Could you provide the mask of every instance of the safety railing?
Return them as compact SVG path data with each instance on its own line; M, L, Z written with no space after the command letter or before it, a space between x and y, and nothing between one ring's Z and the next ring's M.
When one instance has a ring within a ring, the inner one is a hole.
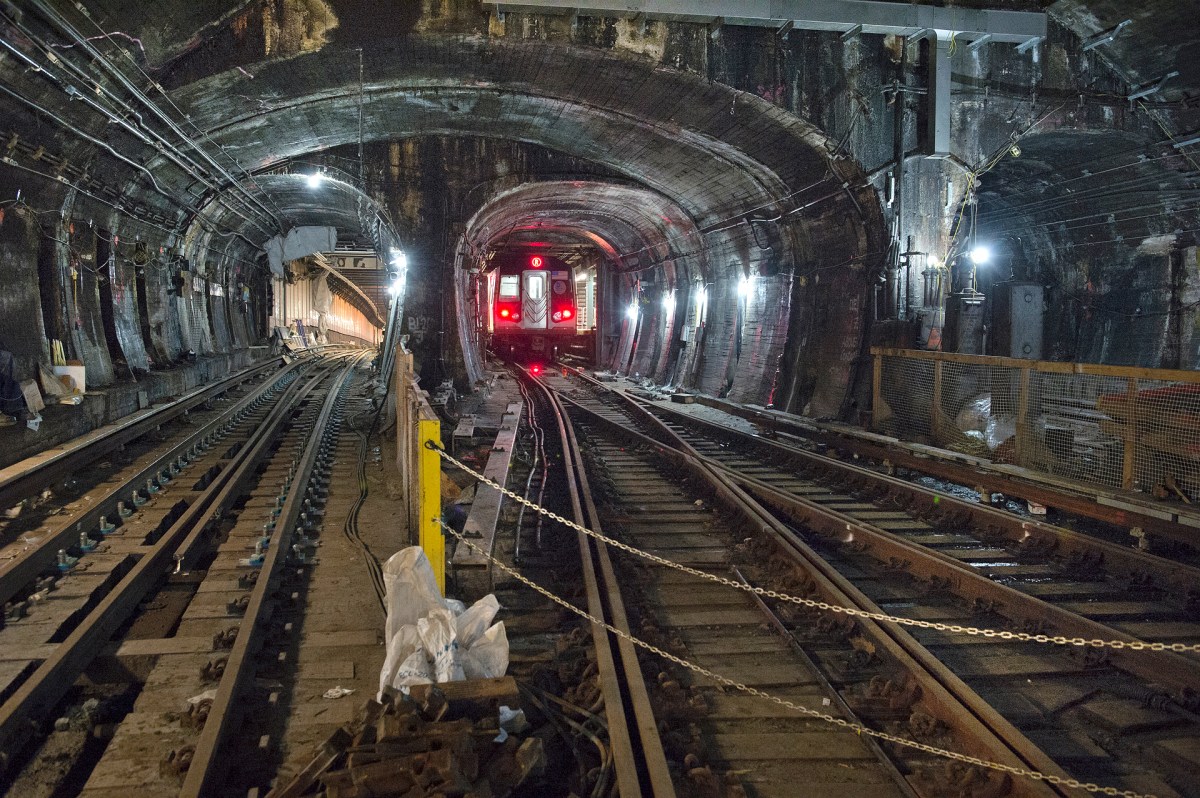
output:
M437 451L441 446L440 421L430 405L427 392L420 389L414 374L412 354L398 347L394 359L394 380L396 403L396 433L397 465L404 488L404 502L411 539L424 550L433 568L440 592L445 593L445 546L441 526L441 465Z
M1110 487L1145 491L1160 497L1195 498L1200 495L1200 372L1043 361L873 347L874 360L872 429L906 440L918 441L1049 474Z

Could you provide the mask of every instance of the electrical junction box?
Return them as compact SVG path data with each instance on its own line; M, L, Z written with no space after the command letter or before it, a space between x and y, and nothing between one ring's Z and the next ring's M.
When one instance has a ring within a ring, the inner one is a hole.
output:
M1014 358L1039 359L1043 358L1044 287L1038 283L1010 281L994 284L990 290L991 320L989 354Z

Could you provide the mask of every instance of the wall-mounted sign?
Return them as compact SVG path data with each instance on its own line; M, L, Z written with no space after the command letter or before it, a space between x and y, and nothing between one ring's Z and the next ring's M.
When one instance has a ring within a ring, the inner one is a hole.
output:
M383 268L381 261L376 256L359 256L339 256L333 259L334 265L338 270L355 271L373 270L377 271Z

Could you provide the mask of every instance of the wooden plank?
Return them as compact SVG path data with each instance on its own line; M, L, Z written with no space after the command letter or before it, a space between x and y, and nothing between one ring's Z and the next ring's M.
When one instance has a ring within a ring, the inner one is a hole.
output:
M1134 464L1136 448L1137 378L1128 378L1126 396L1129 416L1128 423L1124 425L1122 472L1122 488L1128 490L1132 489L1134 476Z
M461 567L484 567L488 562L486 554L492 551L503 498L499 491L489 485L479 484L462 533L469 538L480 538L477 544L484 554L464 545L456 549L452 564ZM521 402L508 403L502 422L483 472L487 478L499 484L505 484L516 444L520 419L523 407Z
M1200 372L1193 371L1068 362L1042 361L1013 358L885 347L871 347L872 355L918 360L1022 369L1028 368L1041 373L1076 374L1122 378L1135 378L1193 384L1200 384Z

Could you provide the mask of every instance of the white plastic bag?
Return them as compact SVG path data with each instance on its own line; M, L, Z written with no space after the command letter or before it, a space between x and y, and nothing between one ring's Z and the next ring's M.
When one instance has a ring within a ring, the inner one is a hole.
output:
M428 684L433 682L433 670L424 649L418 649L402 662L393 678L391 686L395 689L406 693L405 687L418 684Z
M462 669L467 679L495 678L501 676L506 672L509 661L509 647L503 622L501 621L490 627L461 657Z
M500 607L499 603L494 594L489 594L476 602L468 609L456 618L456 629L459 646L463 649L468 649L481 637L492 622Z
M416 621L435 609L443 608L444 604L431 565L420 547L414 546L403 549L388 559L383 568L383 573L386 592L387 618L386 639L390 641L403 625L415 625Z
M382 701L387 687L397 687L394 683L401 665L416 652L423 651L421 640L415 625L411 624L401 627L395 636L388 639L384 666L381 671L379 691L376 699Z
M426 654L433 667L434 681L438 683L464 680L464 672L459 660L459 649L455 628L455 619L449 610L439 608L417 622L417 628Z
M407 687L416 684L440 683L468 678L493 678L505 674L509 659L509 647L503 623L491 625L500 607L495 595L487 595L467 609L461 601L442 598L428 559L419 547L409 547L393 555L384 565L387 616L385 662L380 674L379 701L391 690L407 692Z

